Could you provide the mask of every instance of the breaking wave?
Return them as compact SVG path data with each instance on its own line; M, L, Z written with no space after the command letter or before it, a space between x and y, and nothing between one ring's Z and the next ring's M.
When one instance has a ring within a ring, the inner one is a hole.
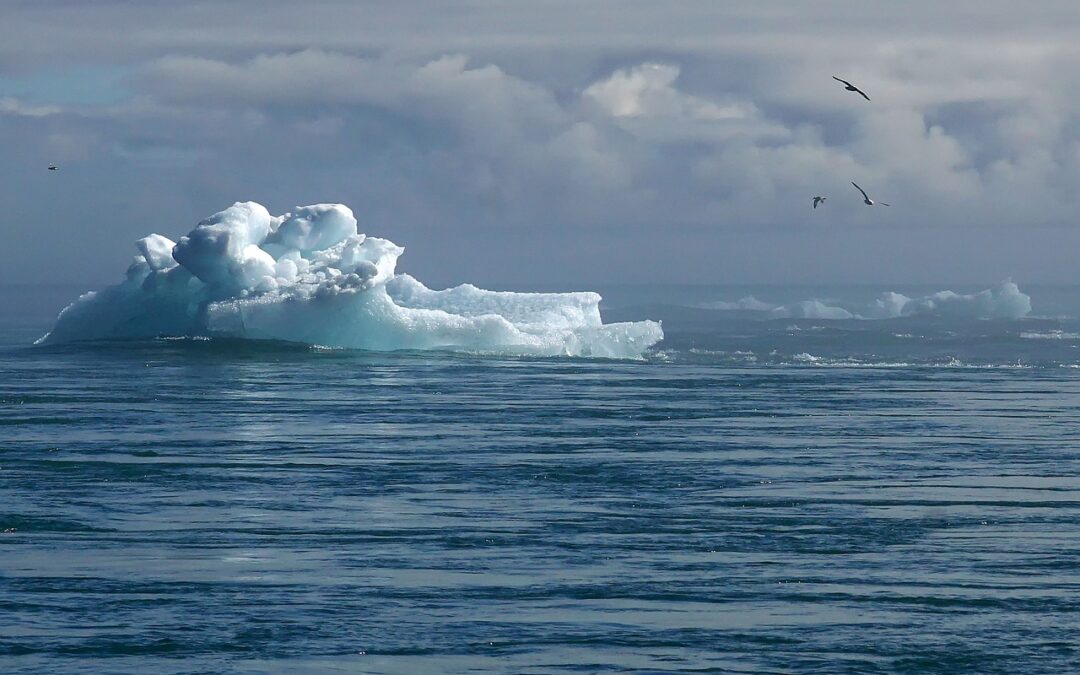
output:
M652 320L603 324L599 310L600 296L595 293L519 293L486 291L467 284L447 290L431 290L411 276L395 273L397 261L404 249L388 240L359 234L353 211L341 204L321 204L297 208L294 213L273 217L261 204L244 201L209 217L176 242L156 233L136 241L138 252L121 283L97 292L87 292L61 312L52 331L38 340L39 344L89 340L170 336L204 336L288 341L328 347L382 350L446 349L542 356L567 355L635 359L664 337L660 325Z

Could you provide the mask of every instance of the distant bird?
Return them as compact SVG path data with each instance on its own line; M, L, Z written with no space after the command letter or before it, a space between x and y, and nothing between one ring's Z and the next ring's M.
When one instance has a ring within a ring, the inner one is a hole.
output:
M854 85L847 81L837 77L833 75L833 79L838 81L844 84L847 91L851 91L856 92L862 96L868 101L870 101L870 97Z
M55 171L59 170L59 167L55 165L49 165L48 168L49 171Z
M869 198L866 192L859 186L856 183L852 182L852 185L856 187L862 194L864 198L864 203L869 206L877 205L884 206L890 206L889 204L881 202L875 202Z
M826 202L826 197L818 196L813 197L813 208L816 209L820 203Z

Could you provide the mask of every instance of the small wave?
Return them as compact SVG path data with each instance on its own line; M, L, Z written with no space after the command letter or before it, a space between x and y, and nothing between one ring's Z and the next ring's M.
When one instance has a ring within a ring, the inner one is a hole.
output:
M713 350L701 348L690 348L687 352L694 354L725 356L754 356L754 352L743 350Z
M1060 330L1053 330L1045 332L1039 332L1027 331L1019 333L1019 337L1023 339L1040 340L1080 340L1080 333L1072 332L1068 332Z
M1034 365L1020 362L980 363L966 361L954 356L944 359L925 360L919 359L886 359L839 356L819 356L806 351L788 355L773 350L764 356L752 352L690 349L682 353L671 349L666 352L668 360L677 362L685 360L700 361L703 357L714 363L748 366L756 366L765 368L779 367L834 368L879 369L916 368L979 370L1005 369L1009 370L1048 367L1059 367L1059 364Z
M336 347L318 344L312 344L307 346L308 350L312 352L318 353L335 352L343 351L344 349L340 347Z

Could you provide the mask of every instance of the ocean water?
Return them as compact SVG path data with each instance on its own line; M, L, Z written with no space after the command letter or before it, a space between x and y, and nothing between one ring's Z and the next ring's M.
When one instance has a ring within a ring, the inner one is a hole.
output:
M887 288L603 288L605 320L663 318L666 339L642 360L535 359L447 353L369 353L236 341L170 339L30 347L79 288L7 287L0 292L0 665L1 672L666 672L1070 672L1080 667L1080 288L1028 288L1033 312L1023 319L923 316L877 321L767 318L701 307L750 295L776 304L812 298L861 303Z

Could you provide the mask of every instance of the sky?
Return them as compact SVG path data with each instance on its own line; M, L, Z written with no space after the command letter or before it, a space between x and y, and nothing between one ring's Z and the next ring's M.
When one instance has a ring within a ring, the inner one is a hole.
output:
M342 202L354 209L362 231L406 246L399 267L435 287L467 282L494 288L560 288L593 284L918 284L1072 283L1080 237L1075 218L1080 198L1080 2L823 0L819 2L578 0L432 2L328 0L141 0L0 0L0 283L114 283L135 253L133 241L153 231L176 239L205 217L238 201L256 200L278 215L305 203ZM891 207L866 207L851 180ZM857 83L873 100L843 90L834 75ZM809 206L815 194L828 197L818 210Z

